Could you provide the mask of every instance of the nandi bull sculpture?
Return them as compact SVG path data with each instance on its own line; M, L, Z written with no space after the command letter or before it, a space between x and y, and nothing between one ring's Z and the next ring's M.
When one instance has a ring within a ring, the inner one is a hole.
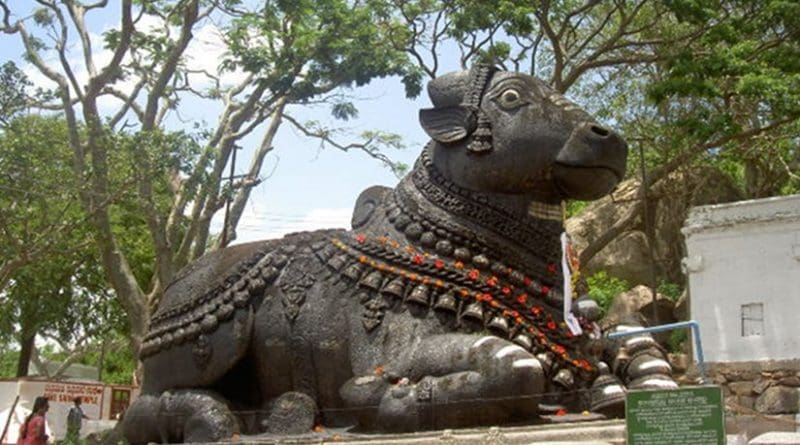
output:
M371 431L404 431L533 420L541 402L557 402L573 409L612 412L622 407L624 388L674 387L669 368L652 337L639 336L615 343L598 335L592 304L564 305L565 285L571 287L560 238L563 231L561 202L566 199L596 199L610 192L624 174L627 147L619 135L598 125L588 114L533 77L478 65L468 72L444 75L427 86L434 108L421 111L420 121L431 139L410 174L394 189L373 186L358 198L352 221L353 229L297 233L278 240L246 244L211 253L187 267L169 287L153 317L141 351L145 376L142 395L127 411L122 429L131 443L215 441L237 433L300 432L314 424L337 425L352 423Z

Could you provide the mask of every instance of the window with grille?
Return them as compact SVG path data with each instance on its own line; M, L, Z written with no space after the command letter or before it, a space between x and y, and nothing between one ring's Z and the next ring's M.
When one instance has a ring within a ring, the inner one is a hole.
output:
M753 303L749 304L741 305L741 334L743 337L756 336L764 336L764 330L763 303Z

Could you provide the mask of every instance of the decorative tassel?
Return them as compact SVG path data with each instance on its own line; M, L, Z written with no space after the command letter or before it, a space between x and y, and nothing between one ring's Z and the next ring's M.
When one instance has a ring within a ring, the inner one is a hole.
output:
M574 335L578 335L582 334L582 330L578 321L572 312L572 301L573 287L570 263L570 257L575 252L571 252L572 248L567 233L563 232L561 235L562 259L562 266L564 295L563 302L563 317L566 324L570 331Z

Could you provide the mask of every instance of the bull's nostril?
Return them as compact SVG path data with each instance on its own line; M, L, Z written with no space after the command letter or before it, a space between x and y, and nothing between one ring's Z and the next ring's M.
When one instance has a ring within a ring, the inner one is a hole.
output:
M609 135L610 134L609 130L606 129L602 127L596 125L592 125L590 128L591 131L596 134L604 137Z

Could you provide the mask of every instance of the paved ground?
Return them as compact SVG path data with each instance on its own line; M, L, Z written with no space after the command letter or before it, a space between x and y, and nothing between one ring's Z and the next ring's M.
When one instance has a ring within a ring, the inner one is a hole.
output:
M243 445L265 445L269 444L296 445L329 444L356 445L511 445L545 444L560 445L615 445L624 443L624 420L604 420L588 422L568 422L556 424L532 426L479 428L400 434L369 435L348 433L342 431L330 430L296 437L243 436L233 442Z

